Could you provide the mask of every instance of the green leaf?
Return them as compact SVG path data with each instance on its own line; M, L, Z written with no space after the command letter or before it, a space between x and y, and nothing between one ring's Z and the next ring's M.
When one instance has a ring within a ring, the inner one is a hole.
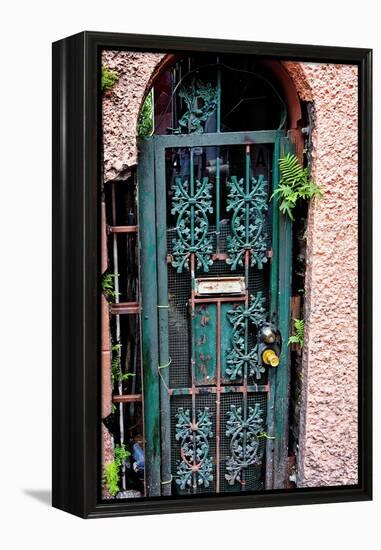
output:
M101 80L101 85L102 91L104 91L109 89L118 81L119 77L119 75L115 72L111 70L107 69L107 67L103 66L102 65Z
M294 328L295 334L289 337L288 341L288 345L293 344L298 344L302 349L304 345L304 321L303 319L297 320L299 319L294 319Z
M304 168L300 163L296 155L290 153L279 159L281 177L278 188L272 194L270 200L280 197L279 208L282 213L288 215L291 220L294 221L292 211L299 200L310 200L314 198L321 198L323 193L313 180L309 177L308 168Z

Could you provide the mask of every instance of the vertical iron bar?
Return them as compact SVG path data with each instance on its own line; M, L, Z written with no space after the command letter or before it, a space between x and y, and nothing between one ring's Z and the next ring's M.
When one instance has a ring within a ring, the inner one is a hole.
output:
M248 413L247 392L247 382L248 376L247 361L245 360L244 364L243 383L244 387L243 398L243 421L246 422ZM248 248L245 251L244 263L245 267L245 286L246 290L245 301L245 309L249 309L249 292L248 288L249 284L249 266L250 254ZM250 190L250 145L246 145L245 164L245 193L248 197ZM250 221L249 216L249 202L245 200L245 241L247 246L249 239L249 225ZM245 316L245 355L247 358L248 352L248 318ZM243 460L245 463L246 455L247 433L245 429L243 432L243 440L242 444L243 448ZM246 474L245 469L243 469L241 482L242 486L242 491L246 491Z
M274 195L272 201L272 256L271 263L270 286L271 308L271 318L273 322L276 322L278 293L278 254L279 232L279 202L278 195ZM275 192L279 185L279 167L280 145L280 134L278 134L274 145L273 160L272 185L272 193Z
M191 279L191 371L192 393L192 423L194 427L196 424L196 396L195 373L195 255L192 251L190 259L191 267L190 265ZM193 431L192 439L193 451L193 464L195 465L197 460L196 453L197 448L196 441L196 432ZM195 471L192 476L193 484L192 483L193 492L195 493L197 489L197 475Z
M288 426L289 385L290 365L290 349L287 344L290 331L290 312L292 269L292 225L288 216L279 213L279 242L283 244L279 249L279 285L278 289L279 329L281 333L283 342L279 366L276 370L275 395L275 419L274 462L274 480L273 485L274 489L284 488L287 481L288 437L287 439ZM289 139L285 138L281 144L281 155L293 152L295 148Z
M216 164L216 252L219 253L220 249L220 160L219 156L221 148L217 147ZM221 71L219 67L217 69L217 111L216 132L219 133L221 132ZM219 63L219 56L217 56L217 66Z
M195 281L195 253L191 251L190 260L191 288L191 367L192 389L192 423L194 427L196 424L196 411L195 362ZM190 190L189 194L193 199L194 195L194 174L193 149L190 147ZM194 247L194 206L192 203L191 208L191 246ZM195 465L197 460L196 453L197 448L196 441L196 432L194 429L192 438L193 450L193 462ZM193 492L197 492L197 475L195 471L192 475Z
M219 147L217 147L216 168L216 225L216 252L218 253L220 250L220 164L219 151Z
M113 233L113 252L114 274L115 304L119 303L119 278L117 234ZM120 315L116 314L116 343L118 346L117 351L119 368L121 371L121 351L119 346L121 345L120 330ZM120 445L124 446L124 407L123 403L119 403L119 421L120 441ZM117 225L116 216L116 211L115 182L112 185L112 221L113 225ZM122 464L121 470L122 474L122 487L123 491L126 490L126 479L125 464ZM123 384L119 377L118 382L118 394L123 395Z
M189 195L192 199L194 196L194 153L192 148L190 148L190 186ZM194 204L191 204L191 229L190 227L191 233L191 245L193 248L194 244L194 219L195 211Z
M272 253L270 279L270 317L272 322L278 324L278 292L279 250L279 207L277 194L272 198ZM268 384L269 388L267 406L267 432L271 438L274 438L275 424L275 393L276 369L268 369ZM265 489L273 489L274 463L274 439L266 439L266 472ZM272 194L278 188L279 180L280 132L276 138L273 155L272 186Z
M168 278L167 251L167 225L166 184L165 151L155 149L155 167L156 219L156 233L158 292L158 317L159 359L160 366L170 364L168 337ZM170 365L160 368L160 421L161 443L161 495L166 496L171 495L171 446L170 423L170 410L169 381Z
M221 132L221 69L218 67L220 61L219 56L217 56L217 66L218 66L217 70L217 116L216 127L217 125L216 131L217 133Z

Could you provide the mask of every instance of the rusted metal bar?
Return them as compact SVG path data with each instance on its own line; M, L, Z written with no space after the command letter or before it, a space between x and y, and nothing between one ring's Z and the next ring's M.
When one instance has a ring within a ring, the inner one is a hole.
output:
M130 225L128 226L108 226L108 231L111 233L137 233L138 229L138 225Z
M195 255L193 251L190 256L191 291L191 370L192 396L192 424L196 426L196 394L194 390L196 385L195 366L195 352L196 354L195 345L196 347L195 338ZM192 147L190 150L190 196L194 197L194 159L193 157L194 153ZM191 208L191 246L194 247L194 206L192 203ZM197 448L196 435L196 430L194 430L192 440L194 461L196 461L196 452ZM192 479L192 487L194 494L197 490L197 476L196 472L193 472Z
M225 252L219 252L212 254L212 259L215 260L225 260L229 257L227 253Z
M116 303L112 304L110 310L111 314L117 315L126 314L136 314L141 312L141 306L140 302L119 302L121 303Z
M122 395L118 394L119 395L113 395L112 399L114 403L127 403L138 402L142 402L142 395L140 394L131 394L125 395L127 394Z
M198 298L194 298L193 300L195 304L199 303L203 303L232 302L245 301L245 296L239 296L233 295L235 296L223 297L218 297Z
M216 493L220 493L220 412L221 398L220 394L221 390L221 302L220 299L217 303L216 344L217 350L217 376L216 399Z

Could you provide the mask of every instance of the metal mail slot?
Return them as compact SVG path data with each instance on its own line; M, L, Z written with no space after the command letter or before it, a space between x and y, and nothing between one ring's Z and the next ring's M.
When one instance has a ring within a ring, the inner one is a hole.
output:
M218 277L214 278L195 278L195 289L196 295L232 294L239 295L245 294L245 281L244 277Z

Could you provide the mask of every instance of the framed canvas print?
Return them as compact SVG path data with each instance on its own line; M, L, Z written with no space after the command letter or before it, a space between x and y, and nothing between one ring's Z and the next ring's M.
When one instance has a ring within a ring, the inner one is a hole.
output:
M53 506L83 517L89 517L363 500L371 499L371 50L363 49L83 32L53 44Z

